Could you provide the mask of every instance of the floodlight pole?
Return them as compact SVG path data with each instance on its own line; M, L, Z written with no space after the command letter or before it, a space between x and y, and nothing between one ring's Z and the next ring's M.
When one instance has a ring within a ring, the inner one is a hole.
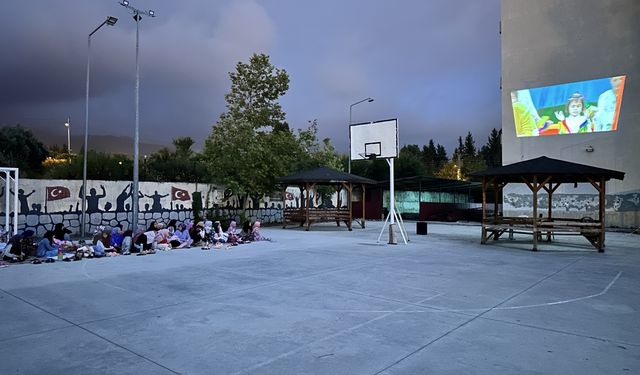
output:
M70 118L69 116L64 124L67 129L67 149L69 157L69 159L71 154L70 139Z
M87 190L87 163L89 116L89 104L90 82L90 67L91 45L91 38L93 34L97 32L100 28L106 24L112 27L118 20L116 17L108 16L105 20L88 35L88 52L87 57L86 80L85 114L85 130L84 135L83 158L83 180L82 189L83 193L82 202L81 225L81 235L86 236L86 198L85 198Z
M134 141L133 172L132 195L132 230L136 232L138 224L138 213L139 209L138 204L139 199L138 195L139 191L139 112L139 22L142 18L142 14L146 15L150 17L155 17L155 12L151 10L145 11L132 7L127 0L123 0L120 4L130 10L136 23L136 72L135 95L135 122Z
M349 126L353 125L352 124L352 109L354 106L364 102L373 102L374 100L373 98L369 97L366 98L361 100L354 103L350 105L349 116L350 116L349 121ZM348 173L351 173L351 143L350 145L348 161ZM349 131L349 140L350 138L350 129Z

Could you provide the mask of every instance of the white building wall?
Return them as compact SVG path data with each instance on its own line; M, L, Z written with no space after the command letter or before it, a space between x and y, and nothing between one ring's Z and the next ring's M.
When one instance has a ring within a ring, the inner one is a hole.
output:
M544 156L626 172L624 181L612 180L607 183L607 226L640 227L640 0L503 0L501 4L502 56L502 131L503 165ZM538 137L516 137L510 91L601 78L625 74L626 78L617 131ZM554 195L554 206L559 214L572 217L597 216L597 207L593 208L590 203L596 193L591 186L562 185ZM522 203L529 190L521 186L509 185L505 191L505 215L530 214L530 206ZM586 152L588 146L593 147L593 152Z

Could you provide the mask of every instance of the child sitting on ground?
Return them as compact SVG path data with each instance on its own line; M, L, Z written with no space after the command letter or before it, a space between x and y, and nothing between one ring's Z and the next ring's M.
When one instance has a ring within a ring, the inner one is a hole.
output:
M261 224L260 221L256 221L253 226L252 229L252 235L253 241L271 241L271 239L266 237L262 236L260 232L260 228Z

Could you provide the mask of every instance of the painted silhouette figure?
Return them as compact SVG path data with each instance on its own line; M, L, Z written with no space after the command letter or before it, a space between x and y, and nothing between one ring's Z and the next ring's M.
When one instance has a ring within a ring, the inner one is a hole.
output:
M125 211L125 202L128 198L132 196L132 184L130 184L124 188L121 193L117 196L116 201L116 209L114 209L118 212L122 212ZM127 189L129 189L128 193Z
M100 185L102 190L102 194L98 196L95 188L90 188L90 195L86 196L87 204L87 213L99 212L99 200L106 197L106 191L104 185ZM79 196L81 198L85 198L83 188L81 186Z
M35 188L31 193L27 194L24 194L24 190L22 189L18 189L18 199L20 203L20 213L22 213L26 214L30 212L30 208L29 206L28 199L27 198L31 196L34 192L35 194ZM15 194L13 190L9 189L11 194Z
M159 195L157 190L156 189L154 194L150 196L145 194L146 197L149 198L153 199L153 203L151 207L152 212L153 211L160 211L163 209L160 202L161 198L163 198L169 196L169 194L163 195Z
M129 184L129 185L125 187L121 193L117 196L116 201L116 207L115 211L118 212L125 212L129 211L130 205L125 205L126 200L132 196L132 184ZM144 196L139 190L138 195L139 198L143 198ZM129 189L128 193L127 189Z

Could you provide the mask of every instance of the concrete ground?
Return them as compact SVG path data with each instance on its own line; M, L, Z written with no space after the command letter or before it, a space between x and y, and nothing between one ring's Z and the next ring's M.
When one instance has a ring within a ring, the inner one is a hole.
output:
M543 244L540 252L530 252L531 241L523 237L480 245L480 227L429 223L429 235L415 236L415 223L407 223L411 244L394 246L375 243L382 224L369 222L367 228L350 231L329 224L312 227L310 233L296 229L263 228L263 233L276 241L247 244L227 250L179 250L144 256L129 256L35 265L14 265L0 269L0 349L0 374L430 374L640 374L640 235L608 232L605 253L597 253L585 240L574 237L560 239L553 245Z

